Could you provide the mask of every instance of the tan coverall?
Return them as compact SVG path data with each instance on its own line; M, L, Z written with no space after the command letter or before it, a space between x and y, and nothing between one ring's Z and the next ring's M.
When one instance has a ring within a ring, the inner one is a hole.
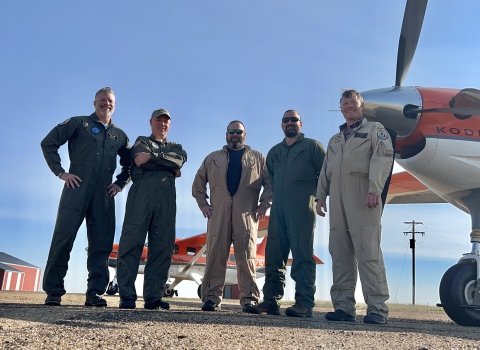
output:
M238 190L232 198L228 189L226 180L229 158L226 145L222 150L216 151L207 156L200 167L195 177L192 188L192 194L199 206L207 203L208 197L205 184L209 183L210 193L210 204L215 208L212 217L208 220L207 231L207 248L205 273L202 283L202 302L210 300L219 305L222 299L227 263L232 242L234 246L238 284L240 291L240 301L241 305L258 302L260 295L256 282L256 270L255 265L258 222L254 221L251 214L258 206L260 191L263 185L263 192L260 198L261 206L270 207L272 199L272 193L264 156L246 145L242 160L242 172Z
M357 263L365 301L368 305L367 314L372 312L388 317L388 308L385 302L389 296L383 257L380 246L381 236L381 222L382 206L367 208L366 199L368 193L380 196L393 163L393 149L389 135L381 123L364 121L348 138L346 142L342 131L332 137L329 142L318 185L316 199L321 201L330 195L329 206L330 223L329 250L332 257L333 283L331 290L331 298L335 310L341 310L353 316L356 312L354 295L357 279Z

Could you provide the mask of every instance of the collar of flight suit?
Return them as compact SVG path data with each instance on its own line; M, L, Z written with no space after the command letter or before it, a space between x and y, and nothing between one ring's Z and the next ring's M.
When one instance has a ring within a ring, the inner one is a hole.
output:
M289 146L286 142L286 140L284 137L283 142L283 143L285 147L290 147L299 142L303 141L304 137L304 134L302 133L300 133L297 139L290 145Z
M348 127L346 122L339 126L340 131L343 132L347 129L349 128L356 123L357 123L360 121L361 121L359 124L354 127L354 129L359 128L364 125L367 121L365 117L363 115L362 117L353 123L351 123L353 124L349 126Z
M99 119L95 112L91 114L90 117L92 120L94 122L102 124L102 126L104 125ZM116 127L113 122L111 118L109 124L106 125L110 128L111 127Z
M251 150L251 147L247 145L244 145L245 151L245 153ZM222 149L223 151L228 153L228 147L226 144Z
M162 141L158 141L153 134L153 133L148 137L151 139L156 142L162 142ZM164 138L163 143L166 144L170 141L167 140L167 137L165 137L165 140Z

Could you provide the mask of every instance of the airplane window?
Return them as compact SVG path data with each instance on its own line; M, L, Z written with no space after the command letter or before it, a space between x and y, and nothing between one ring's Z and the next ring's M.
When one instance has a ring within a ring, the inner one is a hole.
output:
M196 250L195 248L187 247L187 255L194 255L196 254Z
M235 257L232 253L229 258L229 259L231 262L235 262Z
M177 244L176 245L175 243L174 248L173 254L178 254L179 250L179 248Z

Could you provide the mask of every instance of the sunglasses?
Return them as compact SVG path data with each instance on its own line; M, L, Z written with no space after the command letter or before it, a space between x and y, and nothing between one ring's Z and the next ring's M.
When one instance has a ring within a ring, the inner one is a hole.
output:
M238 129L229 129L227 130L228 134L236 134L234 133L241 135L239 134L243 134L244 130Z
M297 122L301 119L297 117L285 117L283 118L282 119L282 123L288 123L289 121L293 122Z

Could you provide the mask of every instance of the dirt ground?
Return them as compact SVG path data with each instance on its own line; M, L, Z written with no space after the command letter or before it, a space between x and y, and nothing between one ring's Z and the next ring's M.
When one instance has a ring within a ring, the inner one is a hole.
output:
M480 331L476 328L458 326L449 319L441 308L400 305L392 305L388 324L381 326L367 325L361 322L366 310L364 306L359 306L356 323L342 323L325 321L324 314L332 309L328 303L319 303L314 310L314 317L310 319L300 319L281 316L256 315L244 314L236 301L225 301L220 312L202 312L200 300L172 298L168 300L171 306L170 310L151 311L143 309L143 300L137 301L137 310L118 310L118 296L107 296L108 308L83 307L84 295L68 294L63 297L61 307L43 306L45 293L10 292L0 291L0 349L88 349L109 348L133 349L311 349L480 349ZM281 305L283 310L287 305Z

